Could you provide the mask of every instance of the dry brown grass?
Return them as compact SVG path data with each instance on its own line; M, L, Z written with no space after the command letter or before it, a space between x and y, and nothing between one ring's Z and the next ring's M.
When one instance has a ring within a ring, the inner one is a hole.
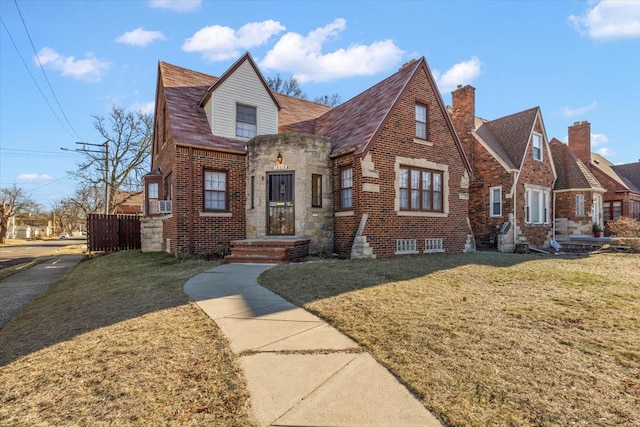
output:
M85 425L189 425L238 426L255 425L248 414L248 396L239 366L225 339L212 321L187 299L181 288L187 278L216 264L192 259L180 260L165 254L148 254L132 251L104 256L80 263L60 281L46 291L0 330L0 425L22 426Z
M586 257L560 257L488 253L419 256L377 261L340 261L285 265L265 271L259 279L262 284L320 316L365 347L415 393L430 410L449 426L640 426L640 254L602 254Z

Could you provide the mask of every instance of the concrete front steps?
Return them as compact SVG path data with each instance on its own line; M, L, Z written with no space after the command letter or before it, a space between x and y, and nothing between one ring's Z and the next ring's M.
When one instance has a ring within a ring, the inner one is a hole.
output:
M246 263L269 264L288 262L293 262L301 260L308 256L310 240L297 238L292 236L285 237L268 237L256 239L252 239L238 240L230 242L230 248L231 254L224 258L231 263Z

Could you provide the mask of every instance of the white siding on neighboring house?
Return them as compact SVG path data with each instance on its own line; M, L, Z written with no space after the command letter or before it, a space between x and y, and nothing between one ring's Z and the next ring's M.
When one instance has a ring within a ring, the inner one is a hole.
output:
M256 107L257 117L257 135L272 134L278 134L278 110L267 90L248 61L244 62L216 88L205 106L206 113L213 135L236 139L236 103Z

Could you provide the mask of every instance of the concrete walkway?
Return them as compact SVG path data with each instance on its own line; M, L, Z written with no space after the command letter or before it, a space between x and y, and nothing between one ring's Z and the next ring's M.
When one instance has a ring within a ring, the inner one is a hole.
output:
M441 425L403 385L359 346L317 317L292 304L256 283L258 275L273 265L239 264L224 264L194 277L185 283L184 290L217 324L230 341L232 351L239 355L251 397L252 413L259 426L368 426L420 426L425 427Z

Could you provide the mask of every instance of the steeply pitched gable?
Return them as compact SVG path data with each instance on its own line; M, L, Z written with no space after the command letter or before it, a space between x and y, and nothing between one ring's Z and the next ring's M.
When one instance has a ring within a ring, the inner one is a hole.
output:
M467 170L471 168L458 138L429 68L424 57L423 57L404 66L397 72L341 105L333 109L317 119L312 123L308 121L307 126L313 125L313 133L331 137L333 141L332 154L351 152L358 154L365 153L411 82L419 72L424 72L438 102L439 109L446 122Z
M539 107L535 107L530 109L494 120L488 121L484 123L478 128L476 132L490 147L495 154L501 157L504 163L515 169L519 169L523 161L536 120L539 114Z
M204 106L210 97L212 93L230 77L242 64L246 62L250 65L277 107L280 108L279 103L274 94L269 87L266 81L249 53L247 51L243 56L238 59L230 68L211 85L203 95L199 105Z
M190 145L207 148L214 148L242 152L244 151L244 142L231 139L212 136L204 109L198 105L203 93L216 81L215 77L163 62L159 62L159 79L165 94L166 104L167 124L171 129L176 144Z
M569 148L568 146L557 139L553 138L550 143L552 153L558 177L555 186L554 190L576 190L583 189L585 190L602 189L602 186L588 169Z

